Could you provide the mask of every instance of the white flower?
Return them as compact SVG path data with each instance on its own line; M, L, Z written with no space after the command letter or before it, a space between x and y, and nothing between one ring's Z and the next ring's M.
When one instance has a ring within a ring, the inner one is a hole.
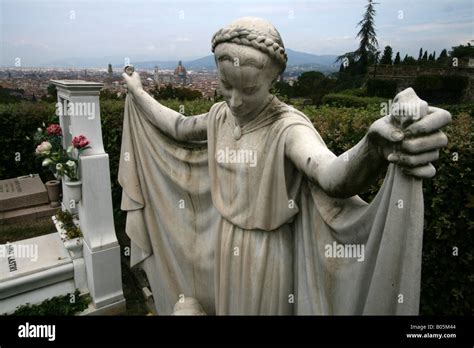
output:
M76 164L74 161L70 160L69 159L66 163L66 165L72 168L73 168L77 165Z
M45 158L47 159L43 160L42 165L43 167L47 167L52 164L55 163L49 158Z
M63 165L61 163L57 163L56 165L56 169L57 171L61 171L63 169Z

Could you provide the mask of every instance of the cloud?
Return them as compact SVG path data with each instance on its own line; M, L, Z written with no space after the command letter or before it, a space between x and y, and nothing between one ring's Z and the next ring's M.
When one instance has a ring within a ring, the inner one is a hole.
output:
M186 37L179 37L175 39L174 42L179 43L185 43L192 42L192 40L190 38Z
M458 19L457 20L426 23L423 23L405 26L400 28L401 31L412 33L423 32L443 31L457 29L468 29L473 30L473 26L472 21L469 20L464 22Z

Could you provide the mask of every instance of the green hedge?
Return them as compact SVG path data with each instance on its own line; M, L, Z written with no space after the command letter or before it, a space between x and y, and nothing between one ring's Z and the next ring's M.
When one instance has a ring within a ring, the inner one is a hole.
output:
M397 89L397 82L393 80L373 79L367 79L367 96L374 96L386 98L392 98L396 95Z
M413 88L414 88L419 96L430 103L453 103L457 102L462 98L469 83L469 79L467 76L455 75L420 75L415 79Z
M448 147L442 151L439 162L435 163L439 173L432 179L424 181L425 219L422 276L421 313L442 315L455 314L469 314L473 312L474 280L472 269L474 242L472 211L474 204L474 151L472 137L473 129L472 105L444 106L453 113L453 123L445 129L450 141ZM50 122L55 120L53 104L35 103L19 103L14 105L0 105L1 146L0 179L41 171L40 163L34 161L34 143L25 137L31 136L41 122ZM370 124L378 117L380 109L379 102L384 100L379 98L368 98L369 100L359 105L369 105L363 108L322 106L298 106L302 111L313 120L314 125L334 153L340 154L356 144L366 132ZM105 148L110 157L110 162L114 209L117 223L123 222L123 216L120 212L121 189L117 182L117 175L120 152L124 101L101 100L102 128ZM198 100L184 103L174 100L162 102L177 111L182 103L188 115L206 112L213 104L205 100ZM362 197L368 201L375 195L383 179L381 175L376 182ZM14 154L18 150L22 155L22 162L14 162ZM453 247L458 247L459 256L452 256ZM458 155L458 161L453 160L455 151Z
M42 176L43 180L49 180L53 178L52 174L42 168L40 162L34 157L35 144L33 136L38 127L42 127L42 122L49 123L55 119L55 110L54 103L49 104L45 103L22 102L13 104L0 104L0 129L1 133L0 142L0 179L22 176L31 173L38 173Z
M329 105L339 107L349 107L364 108L374 104L380 105L380 103L385 102L387 101L383 98L373 97L361 97L347 94L335 93L331 93L326 95L322 98L322 105Z

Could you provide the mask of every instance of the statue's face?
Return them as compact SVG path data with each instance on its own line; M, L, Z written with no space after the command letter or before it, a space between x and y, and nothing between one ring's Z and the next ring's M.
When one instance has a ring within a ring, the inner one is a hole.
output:
M275 63L265 54L254 48L231 43L221 43L215 49L215 56L218 67L218 72L220 91L235 118L253 118L263 109L270 96L269 90L277 76L279 70Z

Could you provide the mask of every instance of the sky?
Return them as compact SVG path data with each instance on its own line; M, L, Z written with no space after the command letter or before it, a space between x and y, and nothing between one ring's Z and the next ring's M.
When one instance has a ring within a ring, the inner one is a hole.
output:
M362 17L367 0L331 0L294 1L230 0L221 1L119 0L0 0L0 66L13 66L16 58L20 57L22 66L36 66L69 57L97 58L102 57L128 58L132 61L194 59L211 54L210 41L214 32L239 17L246 16L262 17L272 22L282 35L285 47L314 54L341 54L356 49L358 42L356 38L357 24ZM420 47L439 53L442 49L469 42L474 39L473 0L377 0L375 21L380 50L386 45L391 45L395 52L417 56Z

